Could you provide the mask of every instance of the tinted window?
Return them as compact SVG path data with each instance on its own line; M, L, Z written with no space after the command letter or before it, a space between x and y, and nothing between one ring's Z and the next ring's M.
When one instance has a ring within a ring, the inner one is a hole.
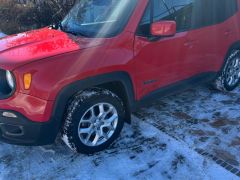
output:
M144 15L140 23L138 31L138 35L150 36L150 27L151 21L154 22L162 20L172 20L176 21L177 25L177 32L186 31L190 29L194 29L212 25L220 23L226 20L232 16L237 12L237 0L152 0L149 4L145 11Z
M195 28L199 28L203 27L217 24L223 22L232 16L237 12L237 1L235 0L195 0L194 6L193 9L193 16L192 27Z
M177 25L177 30L178 32L187 30L191 28L191 21L193 6L193 0L152 0L148 5L148 6L145 11L144 15L140 23L140 25L138 30L138 34L141 35L146 35L146 36L150 35L150 26L151 22L156 22L162 20L172 20L176 21Z
M151 3L149 3L141 20L138 27L137 34L141 36L150 36L150 32L151 16Z
M172 20L176 21L177 25L177 31L183 31L187 30L191 28L192 15L193 9L193 1L195 0L168 0L164 2L167 2L166 6L170 7L169 8L170 14L168 17L164 18L164 20Z
M213 24L220 23L226 20L235 14L237 10L237 1L235 0L211 0L213 5L212 5L214 10L212 12L213 20Z
M154 0L153 11L153 22L156 22L161 20L170 18L169 16L171 13L171 11L169 7L165 2L166 1L160 0Z

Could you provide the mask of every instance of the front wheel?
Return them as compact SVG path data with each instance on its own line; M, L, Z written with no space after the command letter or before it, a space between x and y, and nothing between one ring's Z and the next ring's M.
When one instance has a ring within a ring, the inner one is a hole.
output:
M106 149L119 135L123 127L124 121L124 107L122 102L120 98L116 95L110 91L104 89L96 88L91 89L87 90L81 92L73 98L68 108L63 129L62 136L63 141L73 150L80 153L90 154Z
M240 83L240 51L238 50L233 50L227 58L223 68L215 82L214 85L216 88L217 89L223 91L231 91L235 89Z

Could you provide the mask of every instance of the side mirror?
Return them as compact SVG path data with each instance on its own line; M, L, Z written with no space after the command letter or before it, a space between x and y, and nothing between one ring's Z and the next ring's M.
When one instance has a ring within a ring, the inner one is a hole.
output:
M151 29L151 35L156 36L160 36L164 37L169 36L174 36L176 33L176 22L174 21L161 21L153 23L152 22Z

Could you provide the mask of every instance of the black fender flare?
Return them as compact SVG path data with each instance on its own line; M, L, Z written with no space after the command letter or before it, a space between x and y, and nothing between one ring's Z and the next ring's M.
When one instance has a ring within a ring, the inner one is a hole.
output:
M130 113L135 107L135 102L134 89L132 81L129 74L125 72L119 71L121 72L116 72L104 74L88 78L74 82L64 87L58 94L55 101L52 113L51 120L55 122L56 128L60 129L62 125L63 121L64 114L68 103L71 98L80 91L89 88L98 86L107 83L116 82L120 82L123 86L126 93L127 97L129 112Z

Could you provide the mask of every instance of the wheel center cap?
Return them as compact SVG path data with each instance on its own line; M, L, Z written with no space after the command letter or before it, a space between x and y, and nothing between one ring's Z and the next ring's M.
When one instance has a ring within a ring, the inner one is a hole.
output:
M95 126L93 127L99 128L101 125L102 124L101 121L97 120L93 125Z

